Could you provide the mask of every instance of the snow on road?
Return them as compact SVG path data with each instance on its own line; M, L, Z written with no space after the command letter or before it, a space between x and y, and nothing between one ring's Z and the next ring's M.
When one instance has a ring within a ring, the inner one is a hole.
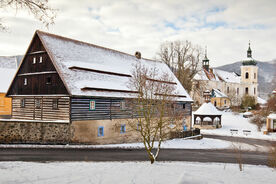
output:
M201 130L201 133L204 134L222 135L229 136L233 136L249 138L263 139L270 140L276 140L276 133L272 133L268 135L264 135L262 130L261 132L257 131L257 126L249 122L250 120L249 118L245 118L240 114L235 114L231 112L222 112L222 128L210 130ZM238 134L231 134L230 129L234 129L238 130ZM242 130L249 130L252 132L248 135L245 135Z
M228 184L232 183L269 184L275 183L276 177L276 171L266 166L262 166L244 165L244 171L240 172L237 164L206 163L188 162L157 162L153 164L149 162L58 162L44 163L22 162L0 162L0 183L34 183L38 184L67 183L80 183L84 184L89 183L99 183L103 184L108 183L118 183L123 184L134 183L153 184L151 183L166 184L182 183L205 184L209 183L214 184L221 183Z

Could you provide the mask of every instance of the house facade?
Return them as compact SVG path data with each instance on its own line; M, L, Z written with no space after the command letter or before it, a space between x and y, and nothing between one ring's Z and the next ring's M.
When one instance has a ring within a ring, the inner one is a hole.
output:
M209 60L206 54L202 62L202 69L199 73L194 76L193 81L193 87L191 95L194 100L196 104L202 104L204 101L202 94L206 89L210 90L215 89L222 93L226 95L226 96L230 101L232 106L238 106L241 102L242 96L247 95L254 96L257 101L258 93L258 69L257 62L252 57L252 51L249 43L249 47L247 51L247 58L242 61L242 66L240 67L241 71L241 75L239 75L234 72L230 72L214 68L210 68L209 64ZM213 105L218 104L220 99L212 99ZM229 104L224 104L227 106Z
M127 84L132 75L133 66L138 62L150 68L155 67L162 71L173 75L173 81L179 96L175 102L175 108L183 112L184 118L176 124L175 129L183 130L184 125L189 128L191 121L191 104L192 100L180 83L165 64L160 62L141 58L110 49L79 41L39 31L36 31L29 47L23 59L15 77L8 91L7 96L12 98L12 120L14 123L18 122L28 122L39 123L41 127L47 125L47 129L53 125L67 130L66 134L70 134L67 138L70 142L77 143L102 144L113 143L131 142L139 140L139 134L128 125L128 121L133 121L135 115L126 105L127 100L135 98L135 92L130 89ZM58 136L50 133L53 140ZM62 132L62 129L55 132Z
M0 58L0 118L9 118L11 115L11 98L8 98L6 97L6 93L11 82L14 76L17 69L17 57L12 56L10 57L3 56L1 57Z

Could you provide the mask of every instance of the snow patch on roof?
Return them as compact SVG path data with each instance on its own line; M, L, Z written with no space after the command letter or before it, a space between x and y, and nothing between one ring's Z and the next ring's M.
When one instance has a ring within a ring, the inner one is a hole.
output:
M266 104L267 102L267 101L259 97L257 97L257 103L260 104Z
M217 89L214 88L213 90L214 94L211 94L215 96L213 97L217 97L222 98L223 97L227 98L229 97Z
M2 93L6 93L15 74L17 70L16 69L6 68L0 68L0 92Z
M222 115L222 114L219 110L218 112L217 108L210 102L207 103L203 103L199 109L192 114L196 115Z
M81 67L108 72L112 72L124 74L131 74L138 61L148 69L157 68L160 74L167 73L173 77L173 82L177 83L176 90L178 95L186 96L186 98L178 98L177 101L192 101L189 95L174 75L166 64L160 62L144 59L138 59L134 56L98 46L77 41L45 33L39 31L38 33L49 53L55 61L60 72L69 90L72 95L97 96L133 98L133 94L129 94L117 92L110 92L87 90L81 90L82 87L92 87L124 90L129 89L126 84L130 77L112 75L69 68L73 66Z
M217 69L213 69L213 73L217 76L219 77L226 82L235 83L240 83L241 78L237 74L233 72L229 72L222 70Z
M272 119L276 119L276 114L274 113L270 114L269 114L268 118Z

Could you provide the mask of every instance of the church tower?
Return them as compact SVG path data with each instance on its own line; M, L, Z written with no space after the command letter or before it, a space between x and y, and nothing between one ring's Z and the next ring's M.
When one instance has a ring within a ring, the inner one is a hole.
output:
M207 57L207 48L205 48L205 56L203 60L202 59L202 64L203 68L207 71L209 71L209 59Z
M242 61L241 72L241 81L243 89L240 91L242 91L241 95L248 95L257 97L258 95L258 69L256 59L255 61L252 57L252 51L250 46L250 42L249 41L249 46L247 52L247 57L246 59Z

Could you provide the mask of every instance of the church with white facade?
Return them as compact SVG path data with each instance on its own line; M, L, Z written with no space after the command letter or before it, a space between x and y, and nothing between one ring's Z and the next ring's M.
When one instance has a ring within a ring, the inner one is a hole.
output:
M242 97L245 95L254 96L257 101L258 95L258 68L256 60L252 58L252 52L249 42L249 47L247 51L247 58L242 61L242 65L240 69L241 76L234 72L230 72L218 69L211 68L209 64L209 60L206 53L204 58L202 61L202 69L199 73L194 76L193 81L193 87L191 95L194 100L195 104L200 104L204 103L204 99L202 96L203 91L207 90L214 91L212 98L212 103L218 108L227 108L231 106L236 106L240 105ZM223 95L218 95L218 90Z

